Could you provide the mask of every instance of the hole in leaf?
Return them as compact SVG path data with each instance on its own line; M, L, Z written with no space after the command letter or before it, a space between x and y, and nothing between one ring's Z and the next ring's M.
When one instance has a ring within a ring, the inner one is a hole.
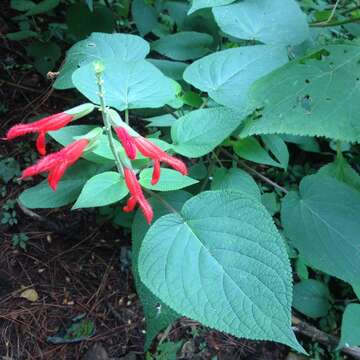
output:
M309 79L305 79L305 83L308 84L310 83L310 80Z
M95 48L96 46L96 44L94 43L87 43L87 47L91 48Z

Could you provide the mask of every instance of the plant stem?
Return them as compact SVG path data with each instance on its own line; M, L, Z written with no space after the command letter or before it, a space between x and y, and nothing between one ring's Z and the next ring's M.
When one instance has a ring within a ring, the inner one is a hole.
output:
M358 22L360 21L360 17L353 17L355 18L350 18L334 22L328 22L310 23L309 26L312 27L330 27L344 25L349 23Z
M129 124L129 111L127 107L125 110L125 121L128 126Z
M164 206L172 212L181 216L177 210L173 207L162 197L157 193L145 188L144 187L145 192L146 192L153 197L157 198Z
M231 153L224 149L220 150L226 155L232 158L233 159L242 167L255 175L265 182L277 189L286 194L288 194L288 190L281 186L276 183L256 170L247 165L245 161L239 159L231 154Z
M103 80L101 76L101 72L96 72L97 83L98 85L99 90L98 94L100 99L100 108L102 115L103 122L105 127L105 130L107 134L110 148L114 156L117 169L120 174L124 175L124 171L122 162L116 149L116 148L112 134L112 129L111 124L108 118L108 113L105 102L104 97L104 93Z

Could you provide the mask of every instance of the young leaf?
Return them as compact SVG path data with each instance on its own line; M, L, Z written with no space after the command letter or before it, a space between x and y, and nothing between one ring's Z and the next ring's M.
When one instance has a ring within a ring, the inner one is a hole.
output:
M332 139L353 142L360 140L360 128L357 124L360 118L360 102L356 100L360 97L360 47L356 45L331 45L320 49L312 55L292 62L278 69L254 83L249 92L251 107L264 108L259 118L249 121L241 133L243 137L256 134L285 134L309 136L324 136Z
M127 62L117 59L103 60L105 69L103 75L105 98L105 102L107 106L111 106L119 110L142 108L153 108L160 107L175 98L175 88L172 81L161 73L154 65L144 60ZM74 72L72 76L72 81L76 88L93 103L99 104L98 87L93 64L91 63L81 67Z
M166 215L157 220L148 231L142 243L139 255L139 268L140 278L151 291L177 312L218 330L230 333L236 336L252 339L277 341L291 346L300 351L304 351L292 332L290 311L292 295L291 270L283 241L266 209L250 195L228 191L211 191L202 193L186 202L180 213Z
M227 169L223 168L215 168L213 175L213 179L211 183L211 190L228 190L242 192L247 194L252 195L259 201L261 200L260 190L254 179L246 172L244 170L236 168Z
M263 148L257 140L253 137L247 137L249 138L241 139L237 140L234 144L234 150L238 156L242 158L256 163L268 165L278 167L283 167L281 164L272 159L268 153Z
M318 172L319 175L331 176L342 182L343 182L356 190L360 191L360 177L358 173L352 168L346 160L343 155L339 155L334 162L328 164L322 167Z
M140 184L144 187L151 190L162 191L172 191L181 189L192 185L198 183L198 181L187 176L185 176L176 171L172 169L162 168L161 171L161 175L159 180L157 184L153 185L151 183L153 168L148 168L141 171L139 179Z
M182 61L194 59L198 58L210 52L210 48L213 42L213 38L208 34L191 31L186 32L179 32L175 34L167 35L156 41L152 45L152 49L160 54L172 59Z
M158 298L141 282L138 271L138 258L141 244L145 235L149 228L149 225L147 224L141 211L137 211L132 227L132 266L136 289L142 304L146 320L146 334L145 351L149 348L154 338L158 333L176 320L181 316L171 309ZM191 199L191 194L187 193L184 191L175 191L162 194L162 199L179 212L186 200ZM155 198L151 198L150 201L154 211L154 221L155 221L162 216L169 213L170 210L159 200Z
M61 180L55 192L49 187L47 179L39 184L27 189L20 194L19 198L20 202L26 207L31 209L40 208L55 208L64 206L76 200L80 193L83 186L89 177L93 176L98 170L99 166L83 160L80 160L67 171L65 175Z
M92 125L71 125L57 131L49 132L49 135L56 141L62 145L65 146L69 144L74 141L76 137L85 135L90 131L96 127ZM84 155L84 159L102 164L107 161L111 161L115 159L109 145L108 141L107 136L103 134L98 140L97 146L92 150L92 152ZM114 140L116 147L120 151L124 153L124 151L120 143L115 138Z
M295 192L291 192L285 197L282 205L281 214L282 223L287 235L300 252L306 263L317 269L355 285L360 284L360 241L359 237L360 231L359 215L360 211L360 193L333 178L319 175L306 176L301 182L299 194Z
M60 2L60 0L43 0L41 1L28 9L28 11L24 14L27 16L32 16L45 13L48 12L58 6Z
M344 312L341 327L341 337L340 342L337 348L338 349L345 347L358 346L360 345L360 304L348 304Z
M329 290L325 284L319 281L311 279L309 279L296 284L295 284L294 288L293 301L293 307L300 312L312 318L316 318L326 316L330 308L330 301L329 303L330 295Z
M289 161L289 152L286 144L279 135L263 135L261 138L265 145L280 163L285 170L287 170L288 165Z
M73 209L83 208L105 206L117 202L123 198L128 194L128 189L123 178L117 172L109 171L94 176L87 181L84 186L76 202L73 207Z
M173 142L173 149L178 153L188 157L200 157L210 152L230 135L243 121L244 115L238 112L221 107L216 108L202 109L193 111L176 120L171 129L171 134Z
M213 13L216 21L223 32L239 39L257 40L266 44L287 45L296 45L301 43L309 37L309 30L306 17L295 0L253 0L249 1L242 1L226 6L217 7L213 8Z
M204 57L196 61L185 69L184 80L202 91L207 92L212 99L222 105L240 109L246 105L248 91L252 83L256 80L288 62L288 57L286 49L281 46L271 46L260 45L256 46L245 46L238 48L223 50Z

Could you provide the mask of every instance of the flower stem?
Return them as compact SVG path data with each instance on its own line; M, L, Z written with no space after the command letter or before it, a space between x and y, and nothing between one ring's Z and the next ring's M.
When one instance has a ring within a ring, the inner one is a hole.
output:
M108 117L108 111L105 103L104 94L105 94L103 84L103 80L101 75L103 71L95 71L96 75L97 83L99 91L98 93L100 100L100 108L105 129L108 139L110 148L114 156L115 162L117 169L120 174L124 175L124 167L120 157L116 149L115 143L112 134L112 130L111 123Z
M125 121L128 126L129 124L129 111L127 107L125 110Z

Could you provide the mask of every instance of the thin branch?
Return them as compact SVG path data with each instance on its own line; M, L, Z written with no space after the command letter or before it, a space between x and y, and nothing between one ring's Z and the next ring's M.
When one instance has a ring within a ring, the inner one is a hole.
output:
M309 26L312 27L330 27L339 26L351 23L360 22L360 17L353 17L355 18L350 18L338 21L326 23L327 22L310 23Z
M146 192L150 195L156 198L169 210L174 213L179 215L180 216L179 212L173 207L161 196L157 193L145 188L144 187L145 192Z
M339 343L339 339L332 335L326 333L309 324L293 315L292 320L293 330L297 333L310 338L314 341L321 343L325 345L329 345L334 348ZM355 359L360 360L360 347L345 347L340 350L344 353L351 356Z
M231 154L231 153L224 149L220 150L226 155L230 157L236 161L241 167L247 170L255 175L265 182L272 186L273 187L286 194L288 194L288 190L273 181L267 177L251 167L244 161L239 159Z

